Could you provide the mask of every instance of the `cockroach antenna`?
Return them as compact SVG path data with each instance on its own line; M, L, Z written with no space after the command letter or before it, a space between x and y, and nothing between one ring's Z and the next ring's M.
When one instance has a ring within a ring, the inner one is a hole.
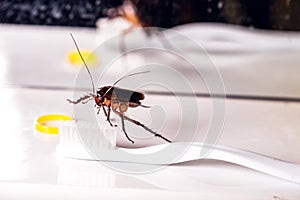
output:
M126 75L122 77L115 82L114 82L113 86L114 86L119 82L124 79L131 76L139 75L140 74L149 73L150 71L149 70L147 71L138 72Z
M75 45L80 57L83 62L85 67L87 70L88 74L89 74L93 89L93 94L95 94L95 88L92 76L90 71L81 53L77 43L73 35L72 34L71 32L70 34Z

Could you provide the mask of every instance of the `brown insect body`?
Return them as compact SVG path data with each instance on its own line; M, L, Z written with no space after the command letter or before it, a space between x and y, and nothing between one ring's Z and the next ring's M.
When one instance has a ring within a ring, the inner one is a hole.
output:
M111 104L122 103L128 103L129 107L136 107L142 104L139 102L145 98L145 97L143 93L138 92L130 90L124 89L117 87L107 86L106 86L99 88L96 93L98 94L97 95L95 98L95 101L98 102L97 105L101 104L105 104L106 106L110 106ZM105 97L104 99L102 98Z
M122 113L126 112L129 106L130 107L134 107L143 106L142 105L140 101L144 99L144 94L139 92L129 90L116 87L109 86L105 86L103 87L102 87L97 90L97 94L94 98L96 103L99 107L106 106L107 108L110 107L113 111L117 111L118 110Z

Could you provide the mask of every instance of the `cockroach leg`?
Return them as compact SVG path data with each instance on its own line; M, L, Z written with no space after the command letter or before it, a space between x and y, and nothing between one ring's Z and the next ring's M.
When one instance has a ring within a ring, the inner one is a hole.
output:
M130 142L134 143L134 141L130 139L125 129L124 116L125 115L116 111L113 111L119 113L118 115L121 117L122 125L122 129L125 134L126 137Z
M137 125L142 127L143 128L147 131L151 133L155 136L160 138L170 143L171 143L171 141L163 136L157 133L146 126L138 121L130 118L125 115L124 114L117 111L114 111L114 113L115 113L120 117L122 118L120 119L124 120L124 119L133 123ZM123 120L122 122L122 127L124 127L123 125ZM127 135L125 131L123 130L125 133Z
M112 127L117 127L117 125L113 125L110 120L111 107L108 107L107 120L110 124Z
M120 38L119 49L119 50L121 54L125 54L127 53L127 49L125 41L125 36L126 38L127 33L123 33ZM123 57L125 66L129 67L128 66L128 60L127 56L125 56Z
M74 104L82 103L84 101L92 97L90 96L92 95L86 95L82 97L81 97L78 99L74 101L73 101L69 99L67 99L68 102Z
M157 28L153 28L153 30L151 27L150 31L151 31L149 35L152 34L156 36L161 44L163 48L167 49L168 50L178 50L173 46L175 45L172 45L166 37L164 32L163 31L159 31Z
M84 101L80 103L85 104L89 102L89 101L94 99L92 96L91 98L85 101Z
M108 109L108 111L105 110L104 106L102 107L103 109L103 111L106 117L107 117L107 121L108 121L111 127L115 127L118 125L113 125L110 120L110 114L111 110L109 106Z
M98 108L97 115L99 115L101 108L101 106L98 106L97 110Z
M103 111L106 117L108 116L106 111L103 105L102 109L103 107Z

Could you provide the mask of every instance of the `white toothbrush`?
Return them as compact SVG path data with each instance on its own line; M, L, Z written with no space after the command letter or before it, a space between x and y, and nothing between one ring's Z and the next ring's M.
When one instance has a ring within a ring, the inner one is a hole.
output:
M116 142L115 137L117 130L109 133L110 138L105 140L108 145L103 144L103 141L99 143L99 140L104 137L99 135L104 130L91 134L89 133L88 139L79 137L78 128L74 123L75 122L65 124L63 123L59 129L60 142L56 149L62 156L80 159L99 160L134 163L157 165L167 165L202 159L212 159L224 161L236 164L256 170L294 183L300 184L300 165L284 161L256 153L235 148L227 147L216 145L212 146L204 143L191 143L177 142L133 149L123 148L113 148ZM159 152L165 149L169 149L169 152L179 152L178 156L170 159L164 159L163 157L157 156L152 159L150 155L156 152L160 155ZM96 156L94 151L89 153L91 145L93 148L96 146L95 141L100 145L98 150L105 151L101 156Z

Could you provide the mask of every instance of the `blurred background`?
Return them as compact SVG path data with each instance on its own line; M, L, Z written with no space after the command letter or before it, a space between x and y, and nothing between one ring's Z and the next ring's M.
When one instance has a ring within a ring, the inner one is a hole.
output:
M216 0L165 0L163 1L155 0L79 0L75 1L67 0L0 0L0 22L12 24L26 24L64 26L91 27L96 27L96 20L103 17L114 17L120 15L124 15L124 9L120 9L121 5L131 3L139 22L145 26L153 26L167 28L191 22L218 22L234 24L264 29L289 30L300 30L300 18L299 14L300 8L300 2L296 0Z

